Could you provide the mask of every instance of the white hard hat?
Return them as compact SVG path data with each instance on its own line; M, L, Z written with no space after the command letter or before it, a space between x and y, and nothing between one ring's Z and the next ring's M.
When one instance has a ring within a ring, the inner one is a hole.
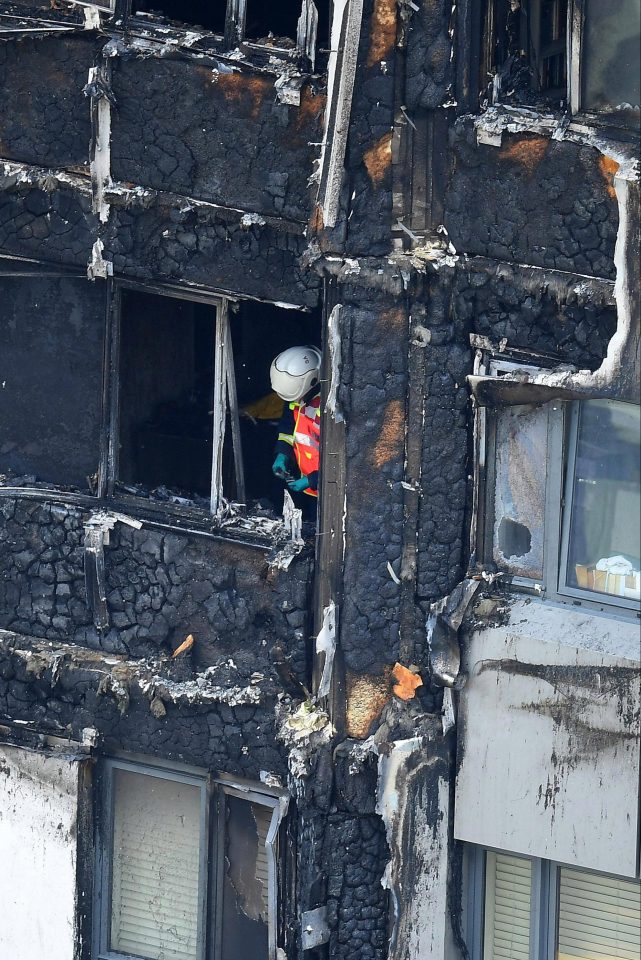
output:
M308 346L296 346L288 349L279 354L271 364L270 377L272 388L283 400L290 402L302 399L312 387L319 383L320 376L321 356L320 351L316 348Z

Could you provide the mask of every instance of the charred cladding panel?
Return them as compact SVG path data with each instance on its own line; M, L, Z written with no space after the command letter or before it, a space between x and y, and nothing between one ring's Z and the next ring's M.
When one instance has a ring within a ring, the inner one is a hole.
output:
M307 242L301 233L286 233L246 218L226 221L211 216L209 212L186 207L176 210L158 204L150 208L117 209L112 214L105 244L105 258L113 260L114 271L140 279L181 280L226 290L236 290L241 280L244 295L312 307L318 303L320 281L302 268L300 259Z
M118 107L112 121L112 175L116 179L243 209L306 221L310 210L308 182L320 139L325 98L309 85L302 88L300 107L278 103L273 78L238 71L225 73L200 64L149 59L117 62L113 71L113 87Z
M504 136L501 147L477 144L476 130L469 121L460 121L453 134L453 173L447 197L445 223L457 252L611 279L615 278L614 251L619 213L612 179L618 165L592 148L531 134Z
M97 42L81 37L63 37L55 35L47 38L27 39L12 43L0 43L0 87L3 93L3 107L0 111L0 157L48 167L63 167L88 165L91 133L90 103L82 92L97 51Z
M0 472L21 475L27 474L44 481L87 488L87 477L98 469L101 405L103 337L105 314L105 291L102 285L75 278L0 277Z

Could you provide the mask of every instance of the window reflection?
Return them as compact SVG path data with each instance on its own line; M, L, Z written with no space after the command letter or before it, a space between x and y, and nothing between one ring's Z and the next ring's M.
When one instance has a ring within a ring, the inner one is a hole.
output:
M640 33L641 5L639 0L587 0L582 57L582 104L587 110L622 109L635 108L638 113L640 100Z
M567 580L568 586L630 599L639 599L641 593L640 478L640 436L641 424L639 406L609 401L587 401L579 407L576 456L572 481Z

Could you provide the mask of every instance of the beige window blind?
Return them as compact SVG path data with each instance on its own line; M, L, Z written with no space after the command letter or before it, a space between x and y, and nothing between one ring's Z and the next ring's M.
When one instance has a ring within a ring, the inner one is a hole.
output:
M531 862L524 858L488 852L486 856L486 876L484 960L529 960L532 880Z
M197 786L168 779L121 770L114 771L113 869L110 950L153 960L197 960L200 840L200 790Z
M258 835L258 848L256 862L256 879L260 882L262 890L263 914L261 918L267 922L269 915L269 890L268 859L266 841L273 814L273 808L252 803L251 807L256 823Z
M560 872L558 938L557 960L641 960L641 885L637 882L624 880L562 868Z

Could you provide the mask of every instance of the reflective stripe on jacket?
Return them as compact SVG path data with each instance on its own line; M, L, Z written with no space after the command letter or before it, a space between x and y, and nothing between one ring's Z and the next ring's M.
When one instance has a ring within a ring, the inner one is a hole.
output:
M293 446L294 454L302 476L308 476L319 471L320 461L320 394L307 403L295 402L288 405L294 414L294 421ZM305 492L313 497L318 495L317 491L309 488Z

